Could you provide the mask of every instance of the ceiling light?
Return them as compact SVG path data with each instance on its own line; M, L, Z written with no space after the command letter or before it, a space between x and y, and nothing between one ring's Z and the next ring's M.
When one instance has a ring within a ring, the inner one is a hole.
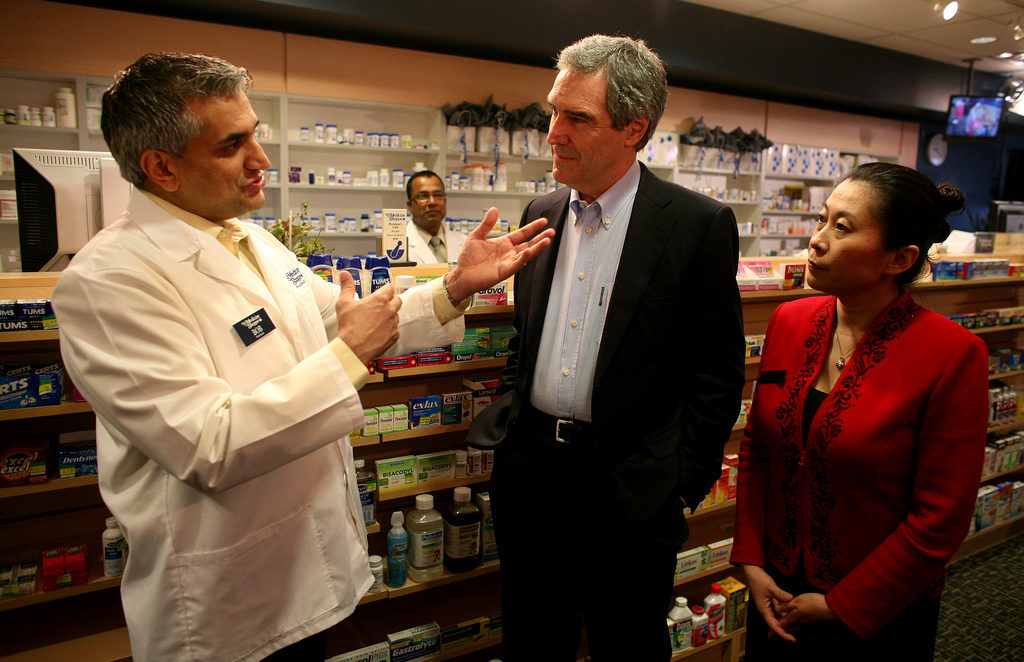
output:
M977 45L980 45L992 43L998 40L998 38L994 36L981 36L969 40L969 43Z
M944 20L951 20L956 14L958 10L958 1L947 2L940 0L933 5L933 9L938 12L941 11Z
M1024 39L1024 13L1019 13L1009 24L1012 30L1014 40L1018 40Z

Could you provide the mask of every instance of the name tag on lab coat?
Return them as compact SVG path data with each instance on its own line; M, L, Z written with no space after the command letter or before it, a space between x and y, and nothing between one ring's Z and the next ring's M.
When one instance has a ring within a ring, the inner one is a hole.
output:
M245 346L247 347L277 328L267 314L263 307L233 325L235 331Z

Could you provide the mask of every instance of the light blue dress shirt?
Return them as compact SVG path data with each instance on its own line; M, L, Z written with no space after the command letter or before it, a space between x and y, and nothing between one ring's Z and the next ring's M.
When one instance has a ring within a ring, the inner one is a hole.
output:
M594 374L607 312L640 178L640 163L635 163L621 178L591 204L587 205L575 190L571 190L569 208L558 253L531 389L531 403L536 409L556 417L590 422Z

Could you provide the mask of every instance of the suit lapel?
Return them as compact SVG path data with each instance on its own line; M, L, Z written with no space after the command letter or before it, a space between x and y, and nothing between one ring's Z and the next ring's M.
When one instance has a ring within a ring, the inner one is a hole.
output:
M595 375L595 384L599 384L603 373L623 338L650 281L661 254L668 247L669 239L678 220L665 211L671 201L657 186L654 176L641 164L642 172L631 214L629 227L620 258L600 346Z

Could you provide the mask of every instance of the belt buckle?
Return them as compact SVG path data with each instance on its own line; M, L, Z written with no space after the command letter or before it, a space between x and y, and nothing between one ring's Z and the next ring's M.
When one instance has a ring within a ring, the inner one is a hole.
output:
M557 419L556 423L555 438L556 441L562 443L570 443L570 440L562 437L561 427L564 423L570 430L573 423L573 421L565 419Z

